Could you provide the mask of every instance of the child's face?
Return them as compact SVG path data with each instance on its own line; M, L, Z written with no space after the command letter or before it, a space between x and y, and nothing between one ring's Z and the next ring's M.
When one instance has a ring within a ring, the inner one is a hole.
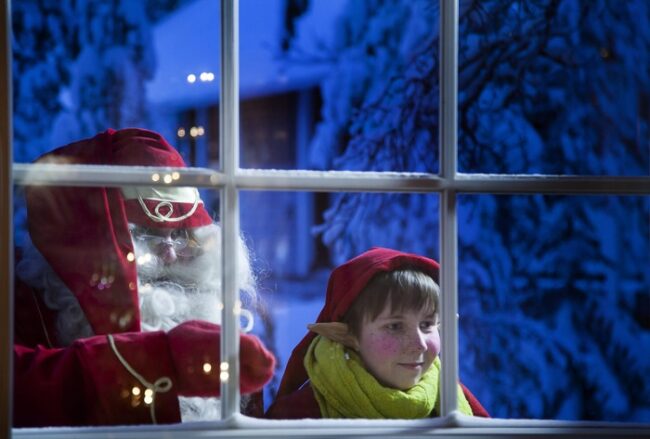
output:
M393 312L388 307L373 321L366 321L361 327L359 339L359 352L365 366L382 385L402 390L408 389L418 383L422 376L429 368L440 351L440 339L435 314L429 310L417 310Z

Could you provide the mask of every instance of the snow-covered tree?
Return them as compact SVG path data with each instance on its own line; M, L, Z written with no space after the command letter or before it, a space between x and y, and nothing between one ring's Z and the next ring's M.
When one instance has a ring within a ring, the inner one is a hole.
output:
M146 124L147 118L146 99L144 83L153 76L156 67L151 30L152 21L158 20L189 0L150 0L144 1L94 0L57 1L53 0L23 0L15 3L12 13L13 47L15 161L27 162L58 145L92 135L109 127L116 128Z
M150 29L152 21L157 20L189 0L148 0L144 1L98 0L22 0L13 3L12 26L14 114L14 161L29 162L57 146L93 135L110 127L145 126L148 118L144 82L153 76L156 66ZM25 227L25 211L20 197L16 197L15 218L17 242L21 242Z
M495 416L650 421L650 299L650 204L648 197L530 196L462 195L459 206L460 287L461 303L461 376ZM461 2L459 70L459 168L463 172L544 173L603 175L647 175L650 167L650 4L644 1L568 0L483 0ZM326 169L436 172L438 168L438 16L437 1L351 0L336 29L336 39L321 59L333 59L331 73L322 86L323 108L312 146L315 165ZM437 257L437 202L431 196L391 194L339 194L333 197L319 230L338 263L374 245L388 245Z

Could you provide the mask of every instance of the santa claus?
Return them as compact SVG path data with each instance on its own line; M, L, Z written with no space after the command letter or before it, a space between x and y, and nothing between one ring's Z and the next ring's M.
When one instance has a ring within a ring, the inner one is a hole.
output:
M14 375L14 426L90 425L168 423L199 419L213 419L219 416L220 313L221 279L220 228L208 214L196 188L170 187L70 187L32 186L25 190L30 238L23 248L16 264ZM37 160L41 163L186 167L180 155L158 133L136 128L103 132L94 137L61 147ZM240 387L243 394L259 391L272 376L276 360L256 337L244 333L240 337ZM255 303L255 288L246 249L240 239L237 279L244 308Z

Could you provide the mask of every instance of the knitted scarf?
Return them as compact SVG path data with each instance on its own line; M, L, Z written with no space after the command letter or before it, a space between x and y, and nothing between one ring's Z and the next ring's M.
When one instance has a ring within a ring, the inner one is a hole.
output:
M356 352L347 350L340 344L318 335L311 344L304 360L304 364L317 400L324 418L358 418L377 419L381 418L404 419L424 418L440 412L439 384L440 374L440 361L437 357L429 370L423 375L419 383L405 391L382 386L363 366L360 358ZM472 415L471 409L459 385L458 398L458 409L465 414Z

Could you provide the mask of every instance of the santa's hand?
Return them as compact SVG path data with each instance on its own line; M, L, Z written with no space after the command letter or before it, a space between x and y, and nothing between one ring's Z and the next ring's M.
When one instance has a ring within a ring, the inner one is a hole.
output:
M178 394L186 396L219 396L220 390L220 346L221 326L202 321L187 321L167 332L171 354L178 374L174 385ZM243 394L250 393L260 390L272 377L275 364L275 358L263 345L259 339L253 335L241 334L240 339L240 390Z

